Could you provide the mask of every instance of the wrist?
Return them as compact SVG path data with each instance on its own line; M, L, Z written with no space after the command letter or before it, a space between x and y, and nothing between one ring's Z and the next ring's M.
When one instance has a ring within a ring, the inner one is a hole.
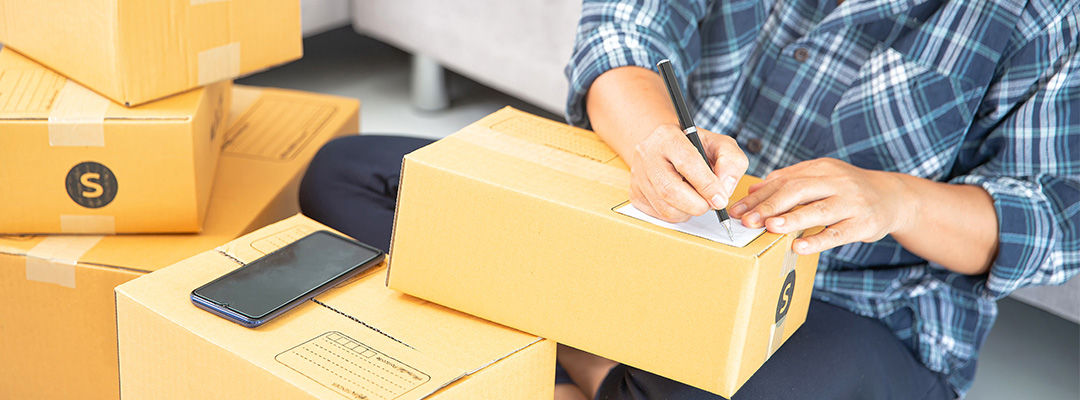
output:
M882 172L890 182L890 193L895 199L895 206L893 227L889 232L894 236L905 236L913 232L916 226L918 225L916 220L921 213L922 204L921 199L917 194L913 180L917 180L918 178L905 174L892 172Z

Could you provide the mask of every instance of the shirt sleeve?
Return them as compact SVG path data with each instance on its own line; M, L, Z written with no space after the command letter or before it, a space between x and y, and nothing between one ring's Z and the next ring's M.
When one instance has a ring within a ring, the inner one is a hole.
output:
M698 24L704 17L709 7L708 0L671 0L667 1L643 0L584 0L573 52L565 71L570 83L567 105L567 121L572 125L589 128L588 116L585 111L585 96L590 86L597 77L608 70L624 66L637 66L654 70L657 62L666 58L670 59L684 88L688 74L697 64L700 58L701 39L698 30Z
M967 175L957 177L951 182L981 186L991 195L997 215L999 242L996 256L985 280L986 293L995 298L1004 297L1016 289L1027 286L1062 284L1080 272L1080 57L1076 49L1076 32L1058 32L1030 42L1013 57L1001 80L990 87L980 114L984 116L973 126L975 130L984 129L989 133L979 150L988 160Z

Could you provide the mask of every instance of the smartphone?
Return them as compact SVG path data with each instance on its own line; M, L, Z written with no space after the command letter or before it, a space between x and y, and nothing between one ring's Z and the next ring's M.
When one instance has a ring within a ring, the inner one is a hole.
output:
M198 307L224 318L249 328L257 327L309 299L379 264L385 256L379 249L327 231L317 231L302 238L191 291L191 301Z

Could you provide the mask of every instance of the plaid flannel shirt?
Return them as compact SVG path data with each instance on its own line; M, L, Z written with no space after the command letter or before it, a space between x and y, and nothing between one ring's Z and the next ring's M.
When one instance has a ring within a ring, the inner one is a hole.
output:
M905 250L891 236L874 243L852 243L822 253L813 297L883 321L932 370L941 372L960 396L970 388L980 347L997 315L996 300L1024 286L1061 284L1080 271L1080 106L1080 73L1078 0L847 0L838 5L835 0L585 0L574 51L566 71L571 83L567 112L569 123L589 127L583 99L594 78L612 68L631 65L652 69L658 60L670 57L681 79L698 126L735 137L750 159L748 174L760 176L804 160L830 156L863 168L900 172L936 181L982 186L992 197L999 224L999 247L989 273L977 276L952 273Z

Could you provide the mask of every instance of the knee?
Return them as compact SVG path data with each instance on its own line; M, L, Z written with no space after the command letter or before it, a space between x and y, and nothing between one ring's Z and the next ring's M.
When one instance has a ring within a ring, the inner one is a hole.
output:
M320 177L342 177L362 175L368 172L374 171L382 173L388 170L397 171L400 167L401 159L405 154L432 142L431 140L399 136L353 135L335 139L325 144L317 153L312 160L306 176L316 180Z
M407 153L431 142L430 140L396 136L353 135L335 139L325 144L314 156L300 184L300 208L306 213L319 204L320 199L328 201L357 191L384 190L388 179L396 179L400 169L402 156Z
M308 213L318 199L329 199L338 188L348 184L347 177L353 174L362 173L363 165L356 165L358 161L368 160L364 152L373 147L367 144L371 141L368 137L357 135L338 138L326 143L313 157L300 183L299 194L300 205L303 212Z
M338 175L343 170L356 168L353 164L357 161L370 159L366 153L375 147L371 144L373 138L359 135L354 135L337 138L326 143L316 154L312 159L305 175L305 182L309 177L314 178Z

